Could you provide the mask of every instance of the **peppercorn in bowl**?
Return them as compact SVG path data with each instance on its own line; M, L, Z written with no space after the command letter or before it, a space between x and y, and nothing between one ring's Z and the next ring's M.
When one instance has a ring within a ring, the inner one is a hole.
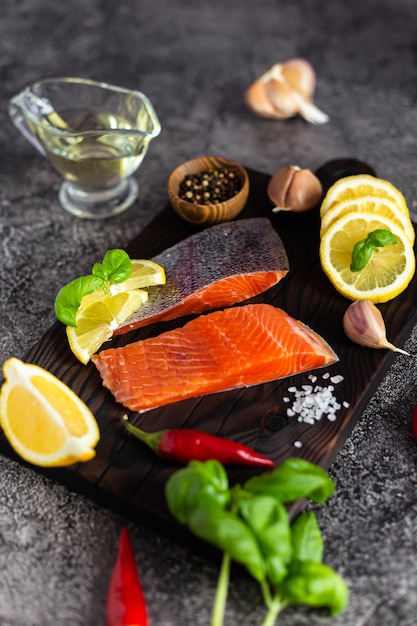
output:
M196 225L205 226L231 220L239 214L246 203L249 191L249 179L246 171L240 164L222 157L207 156L194 159L183 163L174 170L169 177L167 186L169 198L172 206L179 216L185 220Z

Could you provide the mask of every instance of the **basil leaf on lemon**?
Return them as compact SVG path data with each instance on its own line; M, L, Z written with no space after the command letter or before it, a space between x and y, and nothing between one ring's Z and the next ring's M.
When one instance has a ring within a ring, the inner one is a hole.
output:
M94 292L102 286L102 281L98 276L89 275L79 277L64 286L59 290L55 300L54 306L55 314L58 320L69 326L76 326L76 315L81 303L82 298L86 295Z
M102 279L103 283L103 288L106 294L110 282L115 283L120 283L129 278L132 272L132 263L128 254L123 249L113 249L106 252L102 262L103 263L95 263L92 269L92 274Z
M55 314L57 318L67 326L76 326L76 315L81 303L83 297L94 292L102 287L105 294L108 292L110 283L120 283L128 279L132 273L132 263L128 254L123 249L113 249L106 252L103 259L102 263L97 263L93 266L91 275L82 276L75 279L61 288L58 292L54 304Z
M378 251L379 248L397 243L397 238L391 231L383 229L377 229L377 230L370 232L365 239L357 242L354 246L352 252L352 261L350 265L350 271L355 272L362 270L368 263L374 251Z

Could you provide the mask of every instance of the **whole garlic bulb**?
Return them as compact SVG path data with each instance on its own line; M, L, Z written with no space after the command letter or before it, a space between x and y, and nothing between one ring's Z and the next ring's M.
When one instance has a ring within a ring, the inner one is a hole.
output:
M320 180L308 169L302 169L297 166L287 166L278 170L271 178L268 185L267 190L268 197L274 205L273 212L284 211L304 212L313 208L318 204L322 197L323 191Z
M318 124L326 123L329 119L328 115L323 112L314 105L313 98L316 85L316 75L312 65L303 59L292 59L283 63L274 65L257 79L246 91L244 100L250 111L259 116L272 119L285 119L299 114L311 123Z

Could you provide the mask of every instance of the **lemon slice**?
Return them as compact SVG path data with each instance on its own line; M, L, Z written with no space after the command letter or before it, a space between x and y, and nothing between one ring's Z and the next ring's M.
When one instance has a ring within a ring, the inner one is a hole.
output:
M138 289L113 295L103 296L97 301L84 305L85 298L83 298L82 304L77 313L77 326L67 326L66 331L70 347L75 356L84 364L88 363L92 355L100 348L103 343L111 338L115 329L121 324L136 310L147 301L148 295L146 291Z
M132 259L132 273L128 279L120 283L111 283L108 294L101 288L90 294L85 295L82 300L81 306L85 308L93 304L102 300L107 295L114 295L138 289L143 289L151 286L162 285L166 283L166 275L163 267L149 260L137 259Z
M331 224L321 239L320 250L320 259L323 270L337 290L346 297L352 300L368 299L375 303L385 302L395 297L407 287L415 272L415 257L411 242L404 234L402 230L393 220L370 213L348 213ZM365 239L368 234L379 229L390 230L397 238L397 243L380 248L372 253L371 258L364 268L357 272L352 272L350 268L353 247L356 243Z
M363 213L370 213L391 219L401 228L412 244L414 243L415 235L414 228L408 214L399 208L398 204L387 198L380 198L373 196L364 196L356 199L352 199L334 203L330 207L323 216L321 223L321 227L320 236L322 237L331 224L344 215L355 212L358 214Z
M151 286L166 284L166 275L163 267L156 263L150 260L140 259L132 259L132 273L130 277L123 282L118 284L112 284L110 287L110 293L113 294L138 288L142 289Z
M6 437L13 448L23 459L33 464L44 467L69 465L77 462L89 460L95 456L94 448L99 440L100 432L95 418L83 401L68 387L51 373L37 365L25 363L13 357L4 362L3 369L5 381L0 394L0 422Z
M332 205L337 202L341 202L347 200L353 200L365 196L373 196L378 198L387 199L397 204L399 209L407 215L409 214L406 201L402 193L393 185L388 181L368 175L354 175L339 179L331 186L323 200L320 210L321 219Z

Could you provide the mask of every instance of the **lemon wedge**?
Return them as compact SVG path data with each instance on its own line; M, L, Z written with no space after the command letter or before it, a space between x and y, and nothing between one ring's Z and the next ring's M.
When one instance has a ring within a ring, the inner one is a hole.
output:
M406 289L415 272L415 257L412 244L399 225L390 218L370 213L357 213L353 212L342 216L331 224L322 236L320 246L320 259L323 270L336 289L343 295L352 300L359 300L368 299L375 303L385 302L393 298ZM398 243L385 246L373 251L372 256L364 268L359 271L351 271L352 251L355 244L366 239L369 233L379 229L389 230L396 238Z
M85 404L70 388L48 371L34 364L28 364L13 357L4 362L3 371L5 382L0 393L0 424L12 448L25 460L33 464L44 467L61 466L89 460L95 456L95 447L99 440L100 432L94 416Z
M70 348L76 357L84 364L88 363L92 355L100 348L103 343L111 338L115 329L126 320L134 311L147 302L148 296L146 291L139 289L108 295L100 294L99 299L89 298L98 292L84 297L76 317L77 326L66 326L66 332Z

